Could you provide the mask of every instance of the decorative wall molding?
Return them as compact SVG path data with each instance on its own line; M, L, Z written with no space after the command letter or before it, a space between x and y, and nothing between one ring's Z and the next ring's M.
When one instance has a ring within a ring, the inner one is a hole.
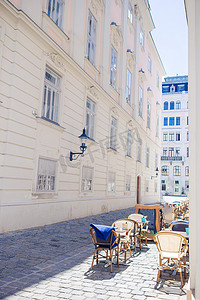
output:
M99 96L96 88L92 85L93 86L89 86L88 89L89 94L90 94L97 99L99 99Z
M117 118L119 117L118 109L116 107L112 107L111 110L111 115L112 115Z
M111 40L114 46L119 49L121 41L122 41L122 34L120 26L113 22L112 22L110 26L111 28Z
M132 68L135 66L135 61L136 63L135 57L135 53L131 51L128 51L127 49L127 55L126 53L127 58L127 62L129 67Z
M65 64L63 59L59 54L51 52L52 53L45 53L57 67L62 69L62 70L66 71Z

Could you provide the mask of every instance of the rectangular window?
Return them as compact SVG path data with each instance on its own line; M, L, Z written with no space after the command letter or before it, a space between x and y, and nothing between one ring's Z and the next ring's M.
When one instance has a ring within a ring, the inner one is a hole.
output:
M176 125L179 126L180 124L180 117L176 117Z
M143 48L144 48L144 32L142 27L141 25L140 32L140 43Z
M150 128L150 124L151 112L151 107L149 102L147 105L147 128L151 129Z
M187 147L187 157L189 157L189 147Z
M189 181L185 181L185 188L188 192L189 188Z
M189 131L187 131L187 141L189 141Z
M115 192L115 173L113 172L108 172L108 192Z
M143 90L141 86L139 86L139 116L142 117L143 113Z
M179 180L175 180L175 185L179 185Z
M128 130L127 133L127 156L130 156L131 158L131 151L132 141L132 137L131 130Z
M134 12L132 7L130 3L129 2L128 9L128 18L133 26L134 23Z
M168 126L168 118L166 117L164 117L164 126Z
M95 64L95 60L96 44L96 32L97 22L90 10L89 9L88 18L88 24L87 41L87 57L89 61L93 64Z
M181 174L181 167L179 166L174 166L173 171L173 175L176 176L180 176Z
M182 85L178 85L177 89L179 93L180 92L181 92L185 90L185 87L183 83Z
M180 132L176 132L176 141L180 141Z
M53 20L56 25L62 29L63 16L63 12L64 2L63 0L47 0L47 13L49 17Z
M174 156L174 147L169 147L169 156L172 157Z
M189 124L188 115L187 117L187 126Z
M166 158L167 154L167 148L165 146L163 149L163 156L165 156Z
M110 74L110 85L115 89L116 89L117 79L117 53L113 46L111 46L111 57Z
M128 68L127 70L127 74L126 89L126 101L130 106L131 100L131 89L132 79L132 75L130 71L129 70Z
M169 117L169 124L170 126L174 126L174 117Z
M55 191L55 187L56 169L56 161L47 159L39 158L38 166L37 183L36 191L39 192L53 192Z
M163 134L163 141L168 141L168 134L169 133L165 132Z
M92 139L94 139L94 131L95 115L95 103L91 100L88 98L87 97L86 108L86 134Z
M149 168L149 147L147 147L146 152L146 167Z
M169 93L169 86L162 86L162 93Z
M152 66L152 61L150 56L148 56L148 70L151 74Z
M93 179L93 168L89 167L83 166L82 171L82 178L81 191L85 192L92 191Z
M169 167L165 165L166 166L162 166L161 171L161 175L164 176L168 176L169 174Z
M176 147L176 156L180 156L180 148L178 147Z
M132 176L128 175L126 177L126 184L125 188L126 192L130 192L131 182L131 177Z
M49 68L47 66L45 73L44 88L44 92L42 110L42 117L46 119L50 120L56 123L58 123L58 113L59 105L60 91L60 87L61 77Z
M137 146L138 146L137 149L138 150L137 153L137 160L141 162L141 155L142 147L142 143L141 139L138 139Z
M185 176L189 176L189 166L186 166L185 169Z
M174 132L169 132L169 141L174 141Z
M110 148L112 148L112 149L116 150L117 142L117 121L116 119L112 117L111 120L110 138Z

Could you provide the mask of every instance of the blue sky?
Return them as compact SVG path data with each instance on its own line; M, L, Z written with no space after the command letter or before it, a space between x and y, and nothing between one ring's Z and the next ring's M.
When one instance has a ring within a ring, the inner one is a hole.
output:
M180 75L188 75L188 31L186 18L184 4L184 0L149 0L151 8L151 12L154 22L156 28L151 32L164 66L167 74L167 76Z

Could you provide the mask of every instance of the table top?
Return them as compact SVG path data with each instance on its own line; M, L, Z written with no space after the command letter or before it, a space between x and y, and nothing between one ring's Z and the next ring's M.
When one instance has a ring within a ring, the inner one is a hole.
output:
M178 231L166 230L162 230L165 231L177 233L183 236L188 239L189 239L189 235L184 231Z

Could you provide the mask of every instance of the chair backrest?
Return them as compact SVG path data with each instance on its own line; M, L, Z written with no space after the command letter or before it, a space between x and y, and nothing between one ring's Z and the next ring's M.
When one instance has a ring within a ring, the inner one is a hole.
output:
M129 218L125 218L123 219L119 219L115 221L112 225L112 226L127 230L129 230L129 232L134 231L134 233L137 229L137 225L138 225L136 221L128 219Z
M113 236L113 232L112 230L110 234L107 239L108 240L105 240L98 238L94 229L94 228L91 227L89 230L89 232L92 236L92 240L94 245L96 246L94 247L100 247L105 248L103 247L110 249L112 248L114 237Z
M142 217L146 217L145 218L147 217L141 214L132 214L128 216L128 220L129 219L133 220L137 222L141 222L142 221Z
M170 225L170 230L175 231L185 232L185 229L189 227L189 223L188 221L180 220L181 221L176 221L172 222L171 227Z
M181 253L183 245L183 244L187 245L187 241L186 238L185 238L179 234L171 231L164 231L162 232L157 232L159 233L155 234L154 239L155 241L159 252L177 253Z

